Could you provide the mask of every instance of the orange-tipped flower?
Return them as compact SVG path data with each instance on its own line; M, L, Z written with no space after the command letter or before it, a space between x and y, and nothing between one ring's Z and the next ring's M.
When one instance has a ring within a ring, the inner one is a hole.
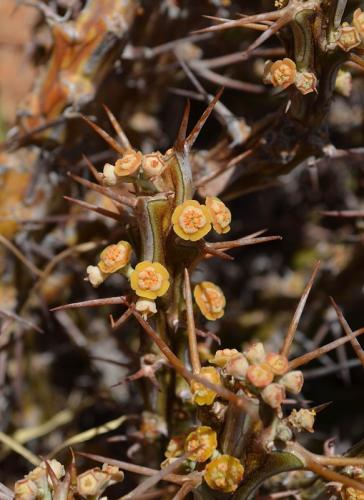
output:
M272 382L274 377L273 373L268 365L264 363L261 364L249 366L246 375L247 380L254 386L258 388L264 388Z
M191 383L191 391L193 395L193 402L200 406L207 405L211 405L214 401L217 395L216 392L208 388L202 383L193 380ZM215 385L221 385L221 381L219 372L215 368L211 367L204 367L200 369L199 375Z
M218 233L221 234L227 233L230 229L231 217L231 212L226 206L219 198L215 197L207 197L205 203L211 217L212 222L214 230Z
M133 150L129 150L121 159L116 160L114 172L116 176L121 176L121 177L133 175L139 168L141 164L142 160L142 153Z
M194 431L190 433L187 437L185 444L185 451L189 454L188 458L193 461L200 462L204 462L209 459L217 448L217 434L211 427L207 426L200 426Z
M299 72L296 76L295 85L297 89L301 92L301 94L305 95L309 93L315 92L317 88L317 78L315 74L311 72Z
M343 25L339 28L338 33L337 44L340 48L346 52L348 52L359 45L360 45L361 41L361 37L358 30L355 26L351 26L347 23L343 23Z
M132 251L132 247L127 241L121 241L116 244L110 245L103 250L100 255L100 260L98 264L99 269L104 273L109 274L117 271L126 266L130 262Z
M208 210L206 206L202 205L196 200L186 200L183 204L176 207L172 216L173 229L178 236L185 240L196 241L202 239L211 229L211 218Z
M142 168L145 175L150 178L160 175L166 167L163 157L160 152L147 154L143 156L142 164Z
M244 468L238 459L229 455L222 455L211 461L206 467L204 473L204 478L206 482L211 489L218 490L222 492L229 493L234 492L237 488L242 480L244 475Z
M220 367L224 367L229 360L234 357L238 355L240 353L235 349L231 349L225 348L227 349L217 350L213 358L209 360L210 363L216 365Z
M144 261L136 265L135 270L131 273L130 282L132 288L138 296L153 300L164 295L167 291L170 285L169 278L169 274L166 268L161 264L157 262Z
M285 397L285 390L283 386L277 383L273 383L266 386L263 390L261 394L263 401L268 404L271 408L276 409L280 407Z
M286 390L294 394L298 394L301 390L304 382L303 374L301 371L297 370L296 371L292 371L287 373L281 378L279 382L285 386Z
M203 281L195 286L194 291L194 297L197 304L201 312L207 319L212 320L216 320L220 318L224 315L224 309L226 304L226 300L224 295L222 291L218 286L211 282L207 281Z
M276 375L282 375L286 373L288 369L288 365L289 365L287 357L279 354L271 352L267 354L265 362L270 366L271 371Z
M295 82L296 76L297 71L295 62L288 58L284 58L283 60L278 60L271 65L270 68L271 79L273 86L278 87L285 89L289 86Z

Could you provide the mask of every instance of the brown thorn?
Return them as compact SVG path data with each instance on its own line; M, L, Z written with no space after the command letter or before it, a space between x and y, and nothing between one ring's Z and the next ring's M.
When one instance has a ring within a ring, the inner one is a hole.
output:
M337 339L327 344L294 359L289 363L289 370L295 369L321 356L326 353L331 351L335 349L339 346L344 344L354 338L364 333L364 328L361 328L348 336Z
M221 18L210 16L202 16L224 24L212 26L199 30L193 31L192 34L195 34L211 32L224 30L237 27L244 27L244 25L261 21L274 20L278 19L289 10L286 8L277 11L273 11L245 17L241 19L235 20L229 20Z
M122 146L112 137L100 127L84 115L82 113L81 116L86 123L99 135L100 135L103 140L110 145L110 147L120 154L123 155L125 152L125 148Z
M183 115L177 136L174 147L176 151L181 152L184 150L184 146L186 137L188 123L190 111L190 100L187 100L184 110Z
M123 295L118 297L114 297L84 301L67 304L50 309L52 312L60 310L79 308L88 307L93 307L109 305L117 305L121 304L124 305L128 305L127 299Z
M280 353L284 356L288 356L295 334L297 330L298 324L301 317L310 292L319 269L320 265L320 261L318 261L315 266L309 281L306 286L303 293L301 298L298 304L287 333L284 340Z
M341 326L343 329L346 335L347 336L351 335L353 332L346 320L342 312L332 297L330 297L331 302L334 308ZM361 362L364 367L364 351L361 346L359 342L356 338L351 338L350 342L358 358Z
M94 165L89 159L86 155L83 154L82 157L87 167L97 182L102 185L102 181L101 176L100 176L98 171Z
M184 287L186 307L187 321L187 328L189 348L189 352L192 369L194 373L199 373L201 366L198 349L194 317L192 297L190 280L188 271L185 267L184 272Z
M282 240L282 237L277 235L278 236L270 236L258 238L252 237L245 237L235 240L223 242L209 243L209 249L219 250L220 249L226 251L235 248L239 248L243 246L247 246L279 240Z
M123 205L125 205L131 208L135 207L136 202L125 196L120 195L116 193L113 189L103 186L98 185L79 176L68 172L68 175L74 180L87 188L95 191L100 193L109 198Z
M122 129L119 123L112 112L110 110L104 103L103 107L106 112L111 123L120 140L122 145L125 149L125 150L129 150L133 148L132 147L126 135Z
M229 401L230 401L238 407L242 409L253 418L257 418L256 409L254 404L250 400L243 396L239 396L222 386L217 385L212 383L205 378L197 374L195 374L186 369L182 362L180 360L154 330L150 325L138 312L134 310L133 314L144 330L156 344L174 369L189 382L194 380L200 383L215 392L221 397Z
M112 329L113 331L117 329L123 325L128 319L131 315L133 310L133 305L131 305L122 315L115 323L113 319L112 320L112 325L111 323Z
M219 100L222 94L224 89L220 88L216 95L211 101L196 124L193 128L191 132L188 136L185 142L185 148L190 151L194 144L200 132L206 121L210 115L216 104Z
M63 196L64 199L74 204L86 209L97 213L100 215L102 215L117 221L118 222L120 222L120 216L116 213L95 205L88 203L84 201L67 196Z

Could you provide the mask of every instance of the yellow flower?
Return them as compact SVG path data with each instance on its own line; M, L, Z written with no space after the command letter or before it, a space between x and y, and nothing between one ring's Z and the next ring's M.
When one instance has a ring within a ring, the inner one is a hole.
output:
M217 350L213 358L209 360L210 363L216 365L220 367L224 367L228 361L232 358L237 356L240 353L235 349L230 349L226 348L221 350Z
M204 462L209 459L216 449L217 447L217 434L211 427L207 426L200 426L194 431L190 433L187 437L185 445L185 451L189 454L188 459L198 462Z
M144 261L136 265L135 270L131 273L130 280L131 286L138 296L153 300L164 295L167 291L170 285L169 278L169 274L166 268L158 262Z
M207 197L205 203L211 217L214 230L218 233L221 234L227 233L230 229L231 217L231 212L226 206L219 198L215 197Z
M351 487L343 486L341 490L341 496L342 500L364 500L364 492L357 489L355 489Z
M128 176L134 174L139 168L141 164L142 160L142 153L133 150L129 150L121 159L116 160L114 172L116 176Z
M218 490L227 493L234 492L243 478L244 472L244 468L238 459L229 455L221 455L221 456L211 461L206 467L204 473L204 478L208 485L211 489Z
M143 171L147 177L152 177L160 175L166 167L163 157L160 152L153 153L147 154L143 156L142 165Z
M216 392L208 388L203 384L197 381L193 380L191 383L191 389L193 396L193 402L200 406L207 405L211 405L214 401L217 395ZM219 372L215 368L211 367L204 367L200 369L199 375L204 378L208 381L217 385L221 385L221 382Z
M100 260L98 264L99 269L104 273L108 273L107 274L115 272L124 267L129 263L131 258L132 248L128 242L124 241L121 241L116 244L110 245L103 250L100 255Z
M211 229L211 218L207 207L194 200L186 200L183 204L176 207L173 213L172 218L173 228L176 234L185 240L197 241L205 236Z
M296 66L295 62L288 58L284 58L283 60L278 60L272 64L270 68L271 78L273 86L278 87L285 89L289 86L294 83L296 76Z
M194 296L197 304L201 312L207 319L211 320L215 320L222 317L224 314L224 308L226 304L226 300L224 295L222 291L218 286L211 282L207 281L203 281L195 286L194 291Z

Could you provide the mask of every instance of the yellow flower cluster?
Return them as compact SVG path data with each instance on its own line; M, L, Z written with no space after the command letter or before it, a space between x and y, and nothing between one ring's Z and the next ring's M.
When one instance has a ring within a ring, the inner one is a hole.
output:
M206 197L206 205L201 204L195 200L187 200L182 204L176 207L172 215L173 230L181 239L192 241L197 241L203 238L213 227L216 232L220 234L230 231L231 216L231 212L219 198L215 197Z
M278 60L273 63L272 61L267 61L265 66L263 78L264 83L271 84L275 87L285 89L294 84L299 91L304 95L316 91L317 85L317 77L313 72L305 71L298 71L295 62L287 57L282 60Z

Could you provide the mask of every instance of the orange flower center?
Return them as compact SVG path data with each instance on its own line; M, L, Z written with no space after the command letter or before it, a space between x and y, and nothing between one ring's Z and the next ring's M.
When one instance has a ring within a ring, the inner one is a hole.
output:
M220 292L219 291L212 288L208 288L204 290L201 296L201 297L209 311L213 313L218 313L222 311L224 307L224 301L222 296Z
M140 289L145 290L156 291L161 288L163 279L161 274L156 272L152 266L145 269L139 273L138 278L138 285Z
M215 215L217 223L224 229L225 228L231 223L231 215L229 211L223 204L216 201L214 201L211 207Z
M292 72L291 68L287 65L286 64L282 64L275 70L274 74L276 81L281 85L282 85L290 80L292 76Z
M102 256L102 260L105 264L107 266L111 266L116 263L120 261L122 261L126 258L127 250L125 247L121 246L114 245L110 245Z
M193 234L197 232L206 225L207 221L205 216L202 211L196 207L189 206L184 208L178 220L181 227L185 233L189 234Z

